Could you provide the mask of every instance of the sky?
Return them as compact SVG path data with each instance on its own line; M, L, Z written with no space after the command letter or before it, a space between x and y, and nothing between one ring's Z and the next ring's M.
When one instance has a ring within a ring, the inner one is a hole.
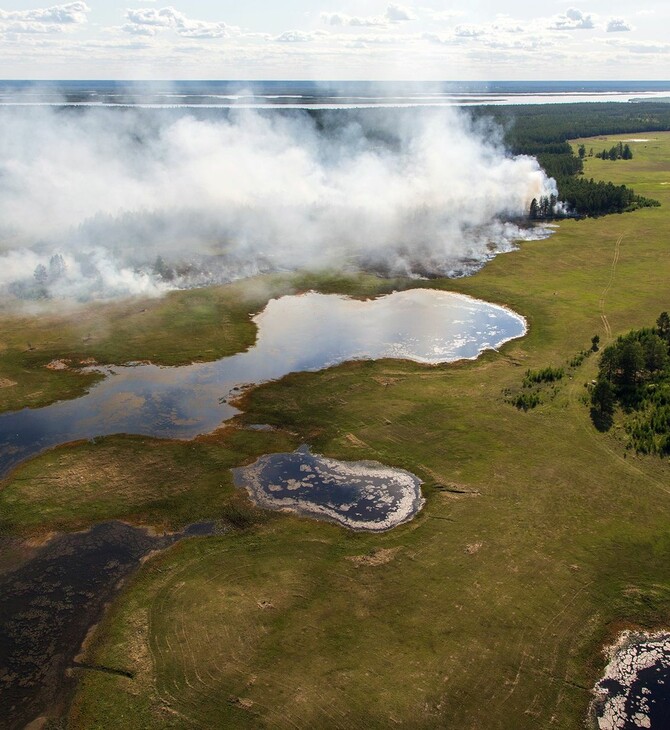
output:
M665 0L580 0L574 5L554 1L503 0L424 0L393 2L381 0L177 0L170 6L163 0L78 0L55 5L39 0L0 0L0 77L7 79L232 79L519 80L531 79L670 80L670 4Z

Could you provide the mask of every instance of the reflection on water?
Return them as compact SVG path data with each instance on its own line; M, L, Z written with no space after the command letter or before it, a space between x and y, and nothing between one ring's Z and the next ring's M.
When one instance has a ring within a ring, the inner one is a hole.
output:
M226 401L234 388L280 378L291 372L317 370L353 359L402 358L424 363L439 363L475 357L485 349L496 348L508 340L524 335L526 330L524 318L504 308L457 294L424 289L399 292L374 300L360 301L341 296L311 293L272 300L254 320L258 326L258 340L250 350L215 362L178 367L143 365L109 368L109 376L83 397L42 408L0 415L0 476L27 458L53 446L75 440L118 433L128 433L168 438L188 439L210 431L240 412Z
M253 500L261 507L278 510L287 510L334 522L355 530L378 531L388 530L411 519L423 507L419 478L406 471L392 468L371 461L343 462L313 454L306 445L291 453L279 453L262 456L254 464L232 470L236 485L245 488Z

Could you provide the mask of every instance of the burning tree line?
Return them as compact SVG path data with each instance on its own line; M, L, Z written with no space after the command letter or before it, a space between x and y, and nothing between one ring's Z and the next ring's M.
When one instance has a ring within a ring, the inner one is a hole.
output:
M533 198L530 204L529 215L529 220L546 220L558 217L565 217L565 215L557 211L557 205L558 201L557 196L553 195L547 196L543 196L539 199Z
M559 193L559 210L566 210L577 216L596 216L627 211L640 207L657 206L658 202L637 195L629 188L583 177L584 161L588 154L585 147L576 154L568 140L604 135L637 133L670 129L670 105L652 102L641 104L624 105L619 103L548 105L527 105L473 109L469 112L476 116L491 116L506 129L505 141L512 154L525 154L535 156L548 175L556 180ZM629 159L630 147L622 144L620 152L618 142L614 147L614 159ZM607 152L606 159L611 159L612 148L599 153ZM541 209L541 201L535 200L535 207Z

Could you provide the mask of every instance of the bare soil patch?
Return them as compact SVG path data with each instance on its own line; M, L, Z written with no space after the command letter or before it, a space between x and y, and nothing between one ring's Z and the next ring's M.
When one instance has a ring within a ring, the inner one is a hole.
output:
M399 546L394 548L381 548L373 551L367 554L354 556L348 556L345 558L358 566L373 567L386 564L394 560L396 556L401 549Z

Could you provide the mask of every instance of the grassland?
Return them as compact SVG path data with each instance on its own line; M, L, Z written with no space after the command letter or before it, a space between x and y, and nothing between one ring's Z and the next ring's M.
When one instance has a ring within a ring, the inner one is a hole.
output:
M239 423L273 423L279 430L260 434L238 429L183 444L119 437L58 449L19 469L0 491L0 510L13 534L31 534L47 526L64 528L112 516L165 525L219 515L236 527L224 536L187 541L149 561L110 611L88 649L90 662L133 672L133 679L89 671L82 679L67 722L70 728L234 727L339 728L575 728L583 725L592 686L604 664L600 649L622 626L666 626L670 620L670 464L625 452L617 433L599 434L589 420L584 384L596 374L596 357L587 357L543 404L525 414L506 402L502 391L519 387L526 368L562 367L598 333L603 342L634 327L650 325L670 301L670 134L655 133L651 142L633 144L633 161L586 160L586 175L631 184L639 194L659 199L663 206L595 220L566 221L550 240L523 244L518 252L499 257L472 278L430 283L507 305L529 318L529 336L475 361L434 368L399 362L351 363L319 373L294 374L249 392ZM283 450L304 441L331 457L370 458L413 471L425 480L426 507L413 522L382 535L367 535L284 515L263 516L231 488L227 468L265 451ZM180 295L154 304L163 333L148 327L132 356L151 357L152 338L161 337L179 363L209 348L222 353L250 337L241 308L228 313L226 289ZM192 296L223 302L202 316L201 339L180 351ZM245 330L240 341L215 339L215 316ZM186 309L173 330L170 311L177 301ZM620 137L585 141L597 151ZM108 358L124 359L113 350L120 341L110 336ZM48 357L67 355L54 342Z
M162 299L126 300L120 303L73 306L68 312L48 301L34 303L32 312L20 309L0 309L0 412L25 407L40 407L56 400L80 396L99 376L78 371L79 364L92 358L100 363L117 364L133 361L149 361L161 365L180 365L200 361L211 361L246 349L254 343L257 331L249 316L261 310L270 297L317 287L322 291L367 296L390 291L401 283L364 275L334 275L326 273L266 277L222 287L172 292ZM49 370L45 367L56 358L70 361L71 369Z

